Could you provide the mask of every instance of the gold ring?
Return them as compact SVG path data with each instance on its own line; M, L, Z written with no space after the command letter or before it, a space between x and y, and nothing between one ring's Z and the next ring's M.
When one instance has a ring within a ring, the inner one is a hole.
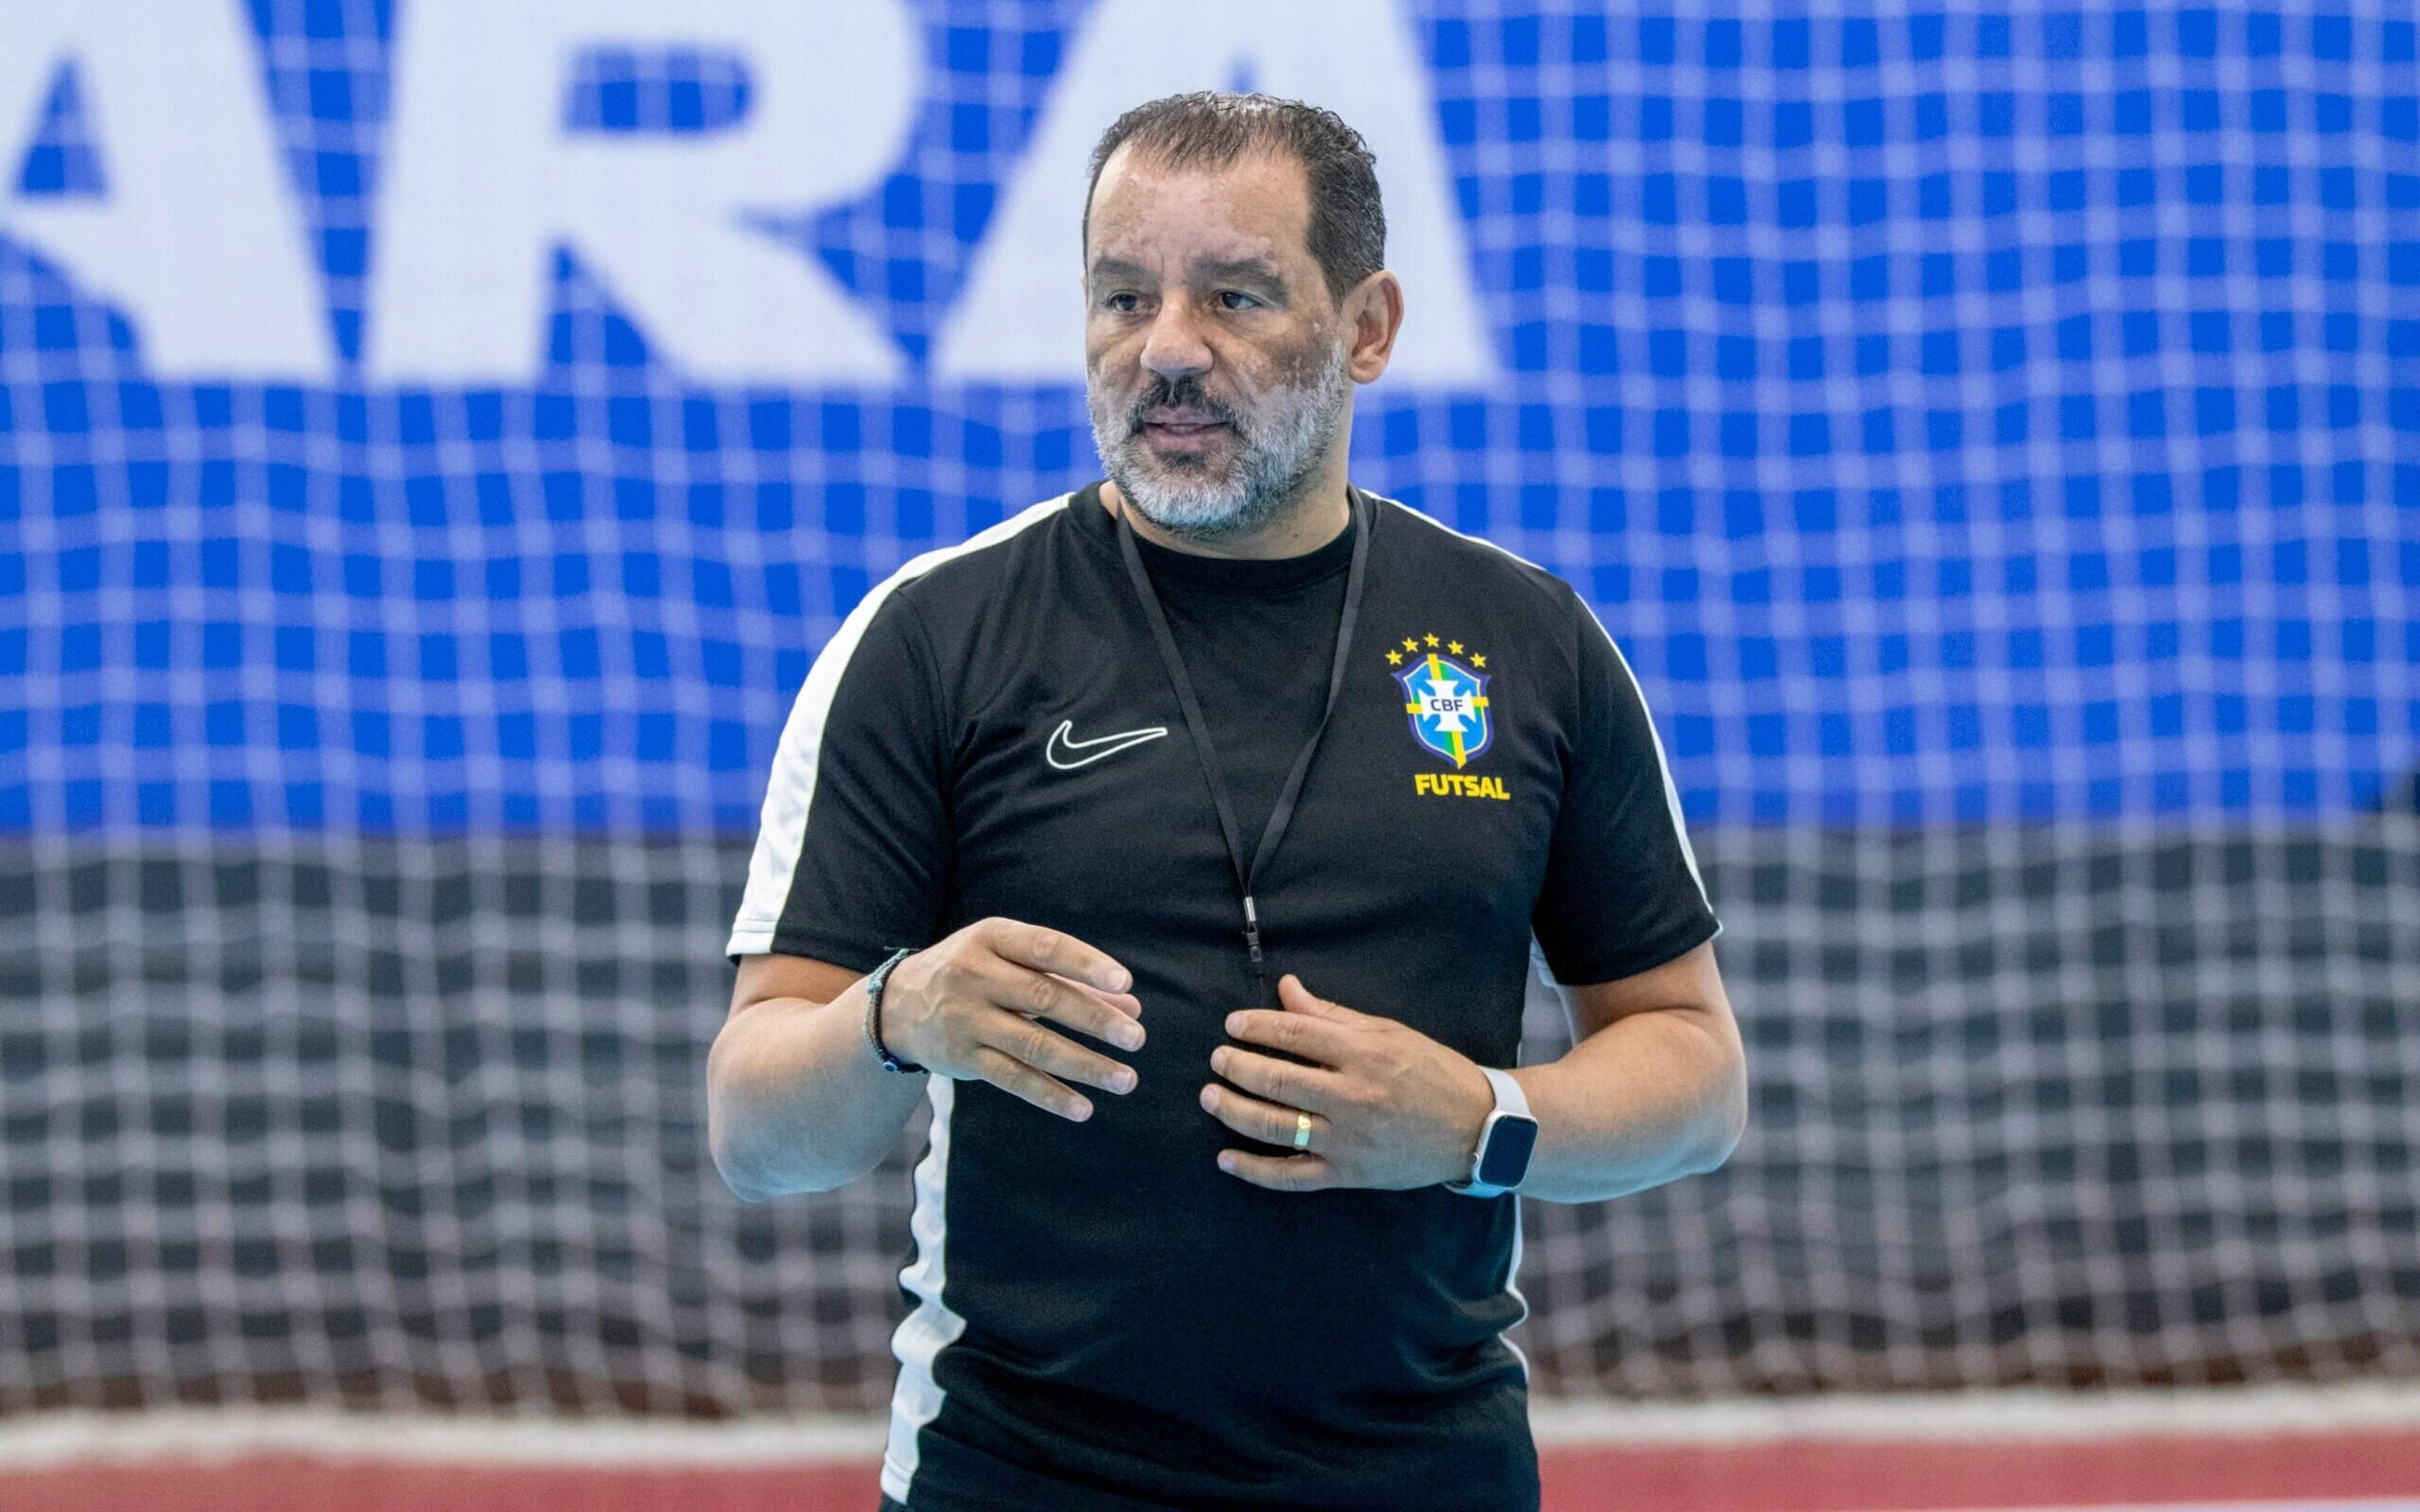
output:
M1312 1128L1311 1116L1308 1111L1298 1111L1292 1149L1297 1151L1309 1149Z

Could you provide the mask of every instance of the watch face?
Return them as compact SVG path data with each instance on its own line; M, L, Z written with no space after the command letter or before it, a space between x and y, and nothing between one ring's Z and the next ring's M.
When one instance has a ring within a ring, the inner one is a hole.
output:
M1494 1118L1476 1177L1482 1185L1504 1187L1517 1186L1526 1175L1539 1130L1535 1119L1506 1112Z

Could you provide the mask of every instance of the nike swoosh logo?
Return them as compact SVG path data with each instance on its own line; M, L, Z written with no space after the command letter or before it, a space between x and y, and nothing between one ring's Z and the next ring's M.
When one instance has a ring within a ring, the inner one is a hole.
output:
M1063 721L1046 743L1046 759L1051 767L1061 770L1075 770L1127 749L1163 737L1169 733L1167 727L1148 727L1079 741L1072 738L1072 720Z

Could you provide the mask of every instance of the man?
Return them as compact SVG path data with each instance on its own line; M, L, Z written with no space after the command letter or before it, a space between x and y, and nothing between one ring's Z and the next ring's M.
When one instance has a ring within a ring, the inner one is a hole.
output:
M859 606L812 670L782 740L732 952L741 963L731 1015L709 1057L713 1153L743 1197L830 1188L873 1167L929 1099L884 1488L887 1507L1126 1512L1172 1506L1513 1508L1538 1504L1523 1360L1500 1337L1522 1315L1514 1185L1547 1200L1599 1200L1719 1165L1745 1119L1741 1047L1709 946L1714 932L1652 726L1625 664L1582 602L1543 570L1347 486L1352 388L1383 373L1404 315L1369 154L1330 113L1262 96L1189 95L1130 111L1099 144L1083 241L1091 416L1109 479L912 563ZM1579 1040L1563 1058L1512 1074L1533 944L1562 986Z

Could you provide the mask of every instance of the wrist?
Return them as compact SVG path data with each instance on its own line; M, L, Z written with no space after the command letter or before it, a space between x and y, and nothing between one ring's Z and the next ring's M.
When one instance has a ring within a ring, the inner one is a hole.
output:
M886 1073L920 1073L925 1070L903 1041L905 1025L891 986L896 968L913 956L912 949L903 948L892 954L863 980L866 1005L862 1022L862 1036L871 1053Z
M1471 1153L1475 1151L1487 1119L1497 1106L1497 1095L1485 1069L1471 1061L1467 1067L1468 1074L1463 1148L1466 1166Z
M1447 1184L1466 1181L1487 1121L1497 1104L1496 1092L1483 1069L1474 1061L1464 1058L1456 1081L1456 1095L1450 1124L1453 1135L1449 1149L1450 1169L1438 1180Z

